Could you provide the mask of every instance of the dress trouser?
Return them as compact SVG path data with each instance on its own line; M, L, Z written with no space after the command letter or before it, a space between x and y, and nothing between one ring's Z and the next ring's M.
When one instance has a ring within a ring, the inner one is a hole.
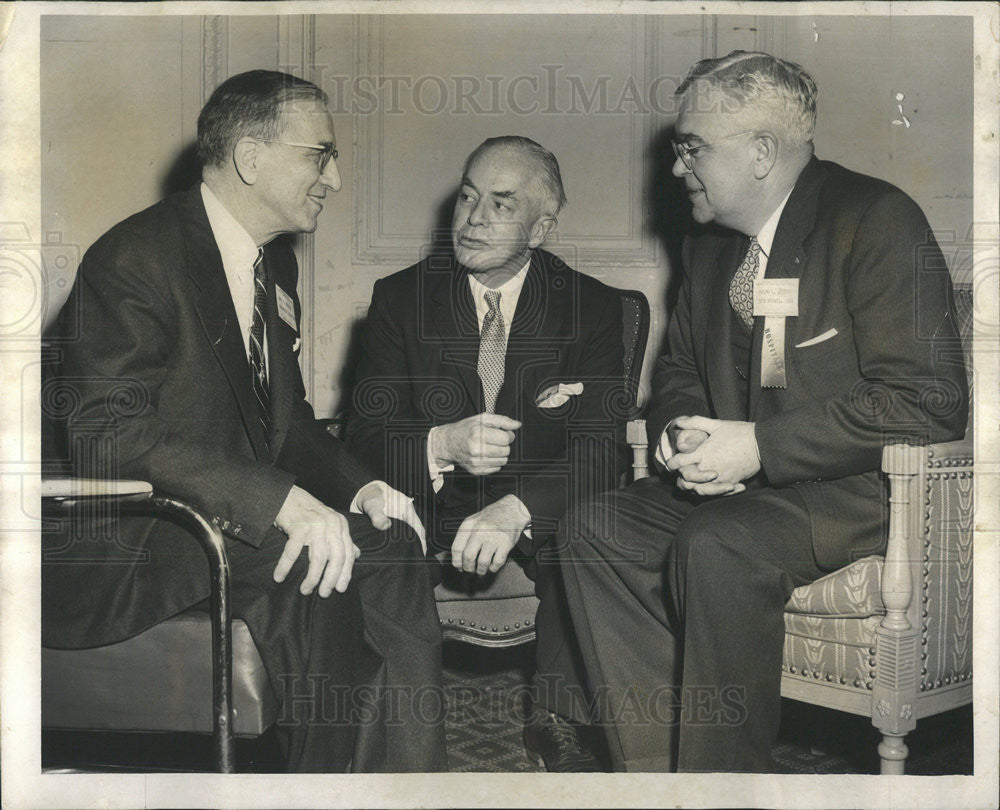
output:
M562 581L561 567L554 546L554 538L538 538L530 542L522 535L522 542L512 550L506 565L521 565L534 582L539 604L535 618L536 642L536 667L530 696L535 706L579 722L589 722L583 685L583 663L576 646ZM427 520L429 554L445 552L442 565L451 566L450 548L458 529L468 513L436 506ZM477 577L473 572L468 577Z
M813 557L808 512L793 489L753 489L735 496L702 500L654 477L580 505L558 538L568 604L582 654L595 720L603 725L616 771L772 771L770 748L776 737L780 718L780 670L784 632L783 607L794 588L823 576Z
M302 553L283 583L274 583L272 574L284 545L285 535L272 531L258 550L239 543L229 543L233 614L247 622L282 708L277 727L290 771L319 772L441 771L447 768L444 743L444 703L441 674L441 639L429 577L418 540L406 526L395 521L390 531L375 530L367 517L351 515L348 519L352 538L362 551L345 594L302 596L298 590L307 568L307 550Z

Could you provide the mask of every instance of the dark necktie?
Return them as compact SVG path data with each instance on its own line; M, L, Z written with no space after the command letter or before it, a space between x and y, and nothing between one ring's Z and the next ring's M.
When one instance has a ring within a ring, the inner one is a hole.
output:
M752 237L745 255L732 280L729 291L729 299L732 307L747 327L752 330L753 324L753 290L760 263L761 247L756 237Z
M486 414L495 412L496 400L504 377L506 342L503 316L499 308L501 293L492 289L484 294L488 309L483 321L478 362L478 373L482 384Z
M254 264L254 302L253 315L250 332L250 360L253 388L258 407L258 415L266 437L270 436L270 401L264 350L264 329L267 311L267 286L266 269L261 249Z

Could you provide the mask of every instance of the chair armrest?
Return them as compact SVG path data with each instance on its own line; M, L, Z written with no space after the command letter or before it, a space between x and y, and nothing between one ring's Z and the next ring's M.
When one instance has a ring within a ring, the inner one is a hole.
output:
M114 503L122 511L151 511L171 515L187 526L202 548L209 562L211 586L211 609L213 653L213 712L215 759L219 772L232 772L236 763L232 735L232 643L229 563L223 536L220 529L187 503L155 492L151 484L142 481L60 478L42 480L42 498L56 508L66 511L78 505L97 501Z
M887 474L916 474L921 466L927 465L931 467L953 466L968 466L974 457L974 441L970 432L963 438L958 440L927 445L913 445L904 443L886 446L883 452L882 470ZM892 453L888 452L890 448L894 448Z
M973 474L973 445L970 435L960 440L929 445L892 444L884 447L882 469L888 476L890 489L889 504L889 529L882 583L882 598L888 613L882 625L904 629L912 625L915 615L913 607L914 583L921 578L922 543L925 533L936 532L951 519L937 516L937 529L928 524L930 513L925 516L925 501L933 479L950 479L947 484L953 484Z
M910 551L911 540L917 528L915 508L920 508L916 488L917 478L926 463L928 448L903 444L890 444L883 448L882 469L889 477L889 528L880 594L887 612L881 627L897 632L905 632L912 628L907 614L913 597L912 555Z
M938 443L930 445L928 455L932 467L947 466L952 462L959 461L971 461L974 457L974 440L971 431L964 438L950 442Z
M627 422L626 427L626 440L632 452L632 459L633 481L637 481L649 477L648 460L648 438L646 432L646 419L634 419Z
M116 498L126 496L153 496L153 486L144 481L71 478L53 478L41 480L41 497L60 500L87 497L95 497Z

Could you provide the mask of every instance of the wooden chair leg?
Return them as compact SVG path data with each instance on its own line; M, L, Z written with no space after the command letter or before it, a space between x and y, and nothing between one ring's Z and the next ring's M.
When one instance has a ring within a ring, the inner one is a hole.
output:
M885 775L904 775L905 761L908 755L908 749L904 742L905 734L898 735L883 733L883 740L878 746L878 751L880 758L880 774Z

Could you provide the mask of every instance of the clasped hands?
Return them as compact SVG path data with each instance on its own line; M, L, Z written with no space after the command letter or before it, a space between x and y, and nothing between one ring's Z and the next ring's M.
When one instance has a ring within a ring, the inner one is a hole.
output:
M674 420L660 440L660 452L666 460L666 469L677 472L677 486L703 496L731 495L746 491L744 481L760 470L760 463L753 422L713 419L701 416L681 416Z
M334 591L345 593L351 578L354 563L361 551L351 538L347 518L329 507L301 488L292 486L274 522L288 537L273 574L275 582L283 582L304 548L308 548L308 568L299 590L306 596L318 587L320 596L326 598ZM368 517L376 529L387 530L393 518L407 523L416 533L426 553L426 539L424 527L409 498L397 490L383 483L373 481L360 488L354 500L357 510Z

